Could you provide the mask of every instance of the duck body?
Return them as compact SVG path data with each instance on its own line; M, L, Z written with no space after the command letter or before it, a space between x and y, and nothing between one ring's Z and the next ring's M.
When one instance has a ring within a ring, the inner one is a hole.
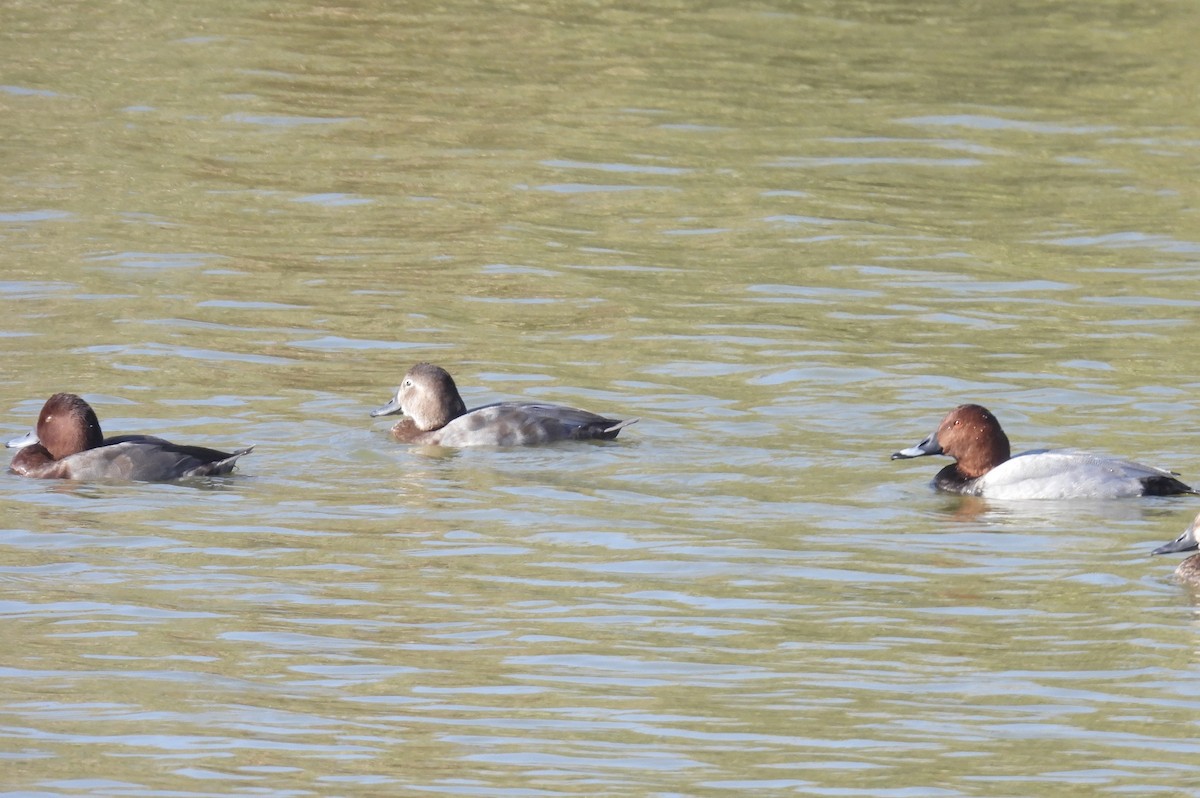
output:
M226 475L232 471L238 459L252 451L253 446L228 452L197 446L176 444L158 437L145 435L123 435L104 438L94 411L86 401L74 394L60 393L49 398L43 407L35 431L20 439L8 442L7 446L19 449L10 464L9 472L31 478L88 481L171 481L190 477Z
M982 406L969 404L957 407L944 418L936 431L915 446L894 453L891 459L905 459L941 453L955 458L956 462L942 469L934 478L933 486L944 492L998 499L1087 499L1169 495L1194 493L1191 487L1179 480L1173 472L1133 461L1073 450L1033 450L1011 457L1008 438L993 415Z
M1116 498L1191 493L1191 488L1176 478L1171 472L1132 461L1115 459L1087 452L1066 450L1032 450L1013 457L977 478L964 478L955 465L947 466L935 478L935 486L941 491L1003 500L1032 499Z
M536 445L568 440L614 440L621 430L639 419L618 420L568 406L525 402L498 402L468 410L451 376L443 368L422 362L409 369L391 401L371 413L372 418L401 412L406 416L390 429L392 436L401 442L422 445L451 447Z

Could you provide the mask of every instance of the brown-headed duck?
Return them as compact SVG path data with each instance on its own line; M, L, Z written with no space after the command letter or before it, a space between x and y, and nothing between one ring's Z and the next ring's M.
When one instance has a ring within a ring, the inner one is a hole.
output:
M939 454L954 458L956 462L942 469L934 478L934 486L941 491L999 499L1032 499L1114 498L1195 493L1190 487L1177 479L1173 472L1130 461L1104 457L1086 452L1034 450L1011 457L1009 440L995 417L984 407L974 404L964 404L949 412L934 432L915 446L893 453L891 459L903 459Z
M95 412L85 400L75 394L57 393L48 399L41 410L35 430L24 437L7 443L7 447L20 449L10 463L10 472L27 477L96 481L169 481L187 477L223 475L231 472L238 458L252 451L253 446L228 453L198 446L178 445L156 437L143 435L126 435L104 438Z
M402 412L405 416L390 431L400 442L444 447L537 445L564 440L615 439L621 429L637 421L612 419L567 406L520 402L502 402L482 406L468 411L450 374L440 367L427 363L418 363L407 372L391 401L370 413L373 418Z
M1179 537L1174 540L1155 549L1152 553L1154 555L1190 551L1200 548L1200 541L1197 537L1200 515L1198 515ZM1183 560L1177 567L1174 573L1178 580L1200 588L1200 554L1195 554Z

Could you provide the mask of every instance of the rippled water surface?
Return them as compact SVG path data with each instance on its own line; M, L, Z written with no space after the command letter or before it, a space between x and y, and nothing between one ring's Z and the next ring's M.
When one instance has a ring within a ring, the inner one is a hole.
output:
M8 439L26 432L50 392L79 391L96 407L107 434L142 432L225 448L256 444L236 476L190 484L64 484L0 476L0 795L914 796L1200 795L1198 622L1193 595L1170 579L1176 558L1148 556L1200 511L1195 497L1103 502L982 503L933 494L928 481L945 460L888 461L963 400L989 405L1018 448L1073 446L1146 459L1200 483L1196 352L1200 299L1200 116L1195 101L1200 7L1172 2L646 4L288 3L11 4L0 11L0 259L1 430ZM611 443L510 450L420 451L388 440L388 420L367 417L418 359L449 367L470 404L525 396L642 420Z

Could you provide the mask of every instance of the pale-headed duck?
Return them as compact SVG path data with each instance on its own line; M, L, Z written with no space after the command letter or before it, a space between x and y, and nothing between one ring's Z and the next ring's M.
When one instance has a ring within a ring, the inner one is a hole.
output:
M892 460L942 454L955 458L956 462L942 469L934 478L934 486L941 491L999 499L1032 499L1113 498L1195 493L1190 487L1177 479L1173 472L1130 461L1109 458L1085 452L1034 450L1010 457L1010 444L998 421L987 409L975 404L964 404L949 412L934 432L915 446L891 454Z
M188 477L230 474L238 458L252 451L253 446L228 453L198 446L177 445L157 437L142 435L126 435L104 438L95 412L85 400L75 394L57 393L48 399L41 410L35 430L22 438L7 442L7 447L20 449L11 461L10 472L27 477L95 481L169 481Z
M1197 537L1198 527L1200 523L1200 515L1198 515L1179 537L1172 541L1159 547L1152 552L1153 555L1190 551L1200 548L1200 541ZM1200 553L1184 559L1177 567L1174 573L1178 580L1195 586L1200 587Z
M391 401L370 413L373 418L402 412L406 417L393 426L390 433L400 442L444 447L536 445L565 440L614 439L622 428L634 423L639 419L617 420L567 406L519 402L502 402L482 406L468 411L450 374L440 367L427 363L418 363L407 372Z

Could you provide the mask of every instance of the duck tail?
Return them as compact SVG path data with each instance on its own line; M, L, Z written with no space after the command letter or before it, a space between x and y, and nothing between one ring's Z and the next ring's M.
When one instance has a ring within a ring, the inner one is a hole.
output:
M1173 477L1164 475L1148 477L1141 479L1143 487L1142 496L1162 496L1186 494L1191 495L1197 495L1197 491L1188 485Z
M623 420L614 423L610 426L602 430L602 433L607 436L616 437L620 430L628 426L638 422L641 418L635 418L631 419Z
M231 473L238 459L252 452L256 446L252 445L236 450L223 459L207 463L190 471L187 476L208 476L225 475Z

